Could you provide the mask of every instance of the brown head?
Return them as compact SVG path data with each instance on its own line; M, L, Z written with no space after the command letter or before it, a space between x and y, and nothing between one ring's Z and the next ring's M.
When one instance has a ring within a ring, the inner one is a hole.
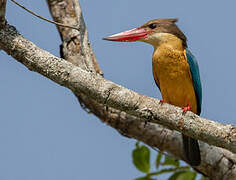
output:
M187 40L185 36L180 30L175 23L176 21L177 23L177 19L155 19L150 21L137 28L132 29L128 31L123 32L116 34L103 38L105 40L116 41L127 42L138 41L142 41L154 45L152 46L156 46L162 43L168 43L168 41L177 39L181 40L184 48L188 47L187 46Z

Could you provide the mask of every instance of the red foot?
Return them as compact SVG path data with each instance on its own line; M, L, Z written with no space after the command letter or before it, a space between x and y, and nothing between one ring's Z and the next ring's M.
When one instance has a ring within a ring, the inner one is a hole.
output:
M183 113L187 113L186 112L191 110L191 106L189 104L185 107L182 107L183 111Z
M162 99L161 98L160 103L164 103L164 100Z

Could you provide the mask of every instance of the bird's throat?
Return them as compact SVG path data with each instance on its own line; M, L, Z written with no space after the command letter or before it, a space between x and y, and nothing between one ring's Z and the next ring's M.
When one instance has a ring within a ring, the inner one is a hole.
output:
M153 39L157 39L154 41L157 43L152 43L152 44L154 47L155 51L159 49L160 50L167 49L168 51L172 50L170 51L182 51L186 48L183 45L183 41L177 37L171 34L167 33L158 33L155 35L153 36L157 36Z

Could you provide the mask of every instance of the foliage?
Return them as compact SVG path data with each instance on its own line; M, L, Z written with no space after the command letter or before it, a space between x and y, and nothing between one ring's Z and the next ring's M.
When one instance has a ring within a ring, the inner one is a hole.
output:
M157 180L157 176L161 174L165 174L169 173L170 175L168 179L169 180L196 180L197 174L197 172L193 170L190 166L180 166L180 162L172 157L168 155L163 155L162 151L158 153L155 160L155 171L151 173L150 152L149 148L144 145L140 145L138 141L136 144L136 148L134 149L132 153L133 163L138 170L145 174L144 176L134 179L137 180ZM202 175L201 180L207 180L209 179L203 176Z

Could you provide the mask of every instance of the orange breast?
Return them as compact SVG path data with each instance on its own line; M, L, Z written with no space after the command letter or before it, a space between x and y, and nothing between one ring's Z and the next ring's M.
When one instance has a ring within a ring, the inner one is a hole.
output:
M197 112L197 101L193 85L192 80L190 69L184 52L176 51L169 51L166 49L159 49L154 52L153 59L153 72L154 78L156 82L159 86L161 91L162 97L165 102L181 107L187 106L188 104L191 106L191 110L195 113Z

